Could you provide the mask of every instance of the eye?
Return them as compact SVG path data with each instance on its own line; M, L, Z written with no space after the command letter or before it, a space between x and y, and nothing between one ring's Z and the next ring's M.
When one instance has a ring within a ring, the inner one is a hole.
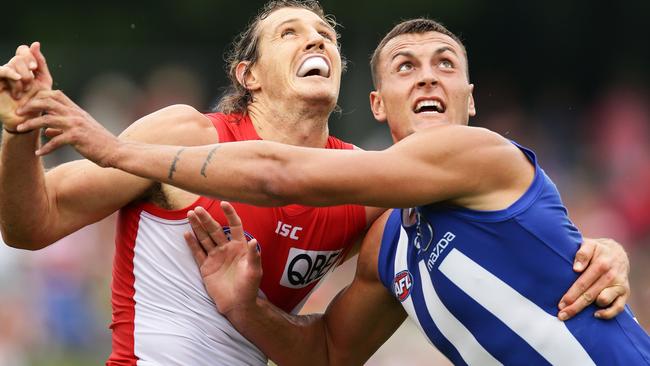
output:
M325 38L331 41L334 41L334 36L329 32L322 31L318 33Z
M398 72L404 72L412 70L414 67L412 63L410 62L404 62L398 66Z
M285 28L281 33L281 37L283 38L290 35L295 35L296 33L294 29L292 28Z
M452 61L447 59L443 59L439 64L441 68L448 69L453 69L454 67L454 65Z

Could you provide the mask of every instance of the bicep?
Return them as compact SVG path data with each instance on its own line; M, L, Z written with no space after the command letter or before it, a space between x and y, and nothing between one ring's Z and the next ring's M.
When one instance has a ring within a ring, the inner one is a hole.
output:
M399 207L410 207L420 204L443 200L456 194L469 181L463 181L458 169L450 168L448 163L432 164L422 153L401 149L390 149L385 151L367 152L362 151L330 152L313 152L314 157L305 159L306 163L299 163L300 167L289 169L286 173L291 182L282 184L288 191L291 201L303 201L308 204L325 205L351 203L388 208Z
M50 170L45 177L47 190L51 205L49 220L50 235L57 239L109 215L145 194L155 182L116 169L102 168L87 160L80 160L67 163ZM177 105L165 108L146 116L135 122L120 135L120 139L150 143L155 142L165 144L206 144L218 141L216 131L205 116L189 106Z
M401 305L383 285L379 280L377 263L381 239L385 223L390 213L386 212L378 218L368 231L361 245L355 277L351 285L342 291L330 304L325 315L329 352L331 364L360 364L366 361L395 331L404 321L406 314Z
M379 281L372 281L356 278L352 284L341 292L333 301L325 314L330 364L360 364L364 362L390 337L406 318L406 314L401 306L382 285Z
M49 218L57 223L51 226L50 234L55 240L109 215L145 193L151 186L153 182L113 169L104 169L87 160L80 160L67 163L49 171L45 176L47 190L53 204Z
M286 174L286 182L282 182L289 196L294 195L291 200L317 205L352 203L383 207L408 207L435 202L451 200L491 189L500 170L495 168L503 154L503 146L511 145L497 135L482 129L459 128L455 127L446 129L419 132L383 151L319 151L315 149L298 151L295 156L289 155L291 151L284 152L290 157Z

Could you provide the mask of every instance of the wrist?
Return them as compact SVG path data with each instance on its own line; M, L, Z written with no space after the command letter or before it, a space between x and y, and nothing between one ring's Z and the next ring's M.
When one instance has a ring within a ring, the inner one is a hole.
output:
M222 313L226 318L234 324L239 324L247 319L251 319L251 315L255 314L259 314L263 304L262 305L263 300L258 297L253 301L239 303L233 306L228 310Z
M12 135L19 135L28 134L34 131L35 130L31 130L23 131L13 130L9 129L4 126L3 127L4 132L8 133Z
M124 150L128 148L127 143L128 142L124 142L118 138L115 138L113 145L114 146L107 151L109 151L104 161L102 166L110 168L115 168L119 169L120 161L122 161L121 157L124 153Z

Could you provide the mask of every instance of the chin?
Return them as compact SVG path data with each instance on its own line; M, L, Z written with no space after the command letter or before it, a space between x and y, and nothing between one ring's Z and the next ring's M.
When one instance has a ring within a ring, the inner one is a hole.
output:
M414 117L413 124L415 126L415 130L424 129L429 127L442 125L451 124L447 117L443 114L421 115L419 114Z
M309 102L309 103L321 105L325 106L329 105L333 108L336 104L338 97L338 93L330 88L315 88L311 89L305 90L300 94L300 98Z

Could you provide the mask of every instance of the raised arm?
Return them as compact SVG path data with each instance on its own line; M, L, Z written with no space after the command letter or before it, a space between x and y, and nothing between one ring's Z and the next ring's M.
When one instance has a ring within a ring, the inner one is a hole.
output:
M48 115L31 120L18 127L24 130L48 126L64 131L39 151L44 155L64 144L72 144L81 154L103 166L111 166L136 175L170 184L198 194L262 205L282 205L290 203L313 205L329 205L352 203L384 207L407 207L439 201L452 201L463 206L481 210L503 209L513 203L529 185L534 173L532 166L516 147L501 137L484 129L461 126L439 126L414 134L385 151L333 150L304 148L263 141L251 141L193 147L150 145L117 139L94 120L68 118L63 111L75 104L59 92L42 92L23 111L48 110ZM619 296L612 304L615 311L600 312L606 318L622 311L622 304L629 294L620 283L627 283L627 266L618 264L612 272L601 263L615 264L619 257L611 257L610 262L598 260L595 269L587 272L565 297L569 318L587 305L585 301L577 301L584 292L588 301L604 290L600 304Z
M303 148L264 141L249 141L190 148L139 144L118 140L98 124L91 125L59 117L59 112L69 101L56 92L39 94L23 111L47 110L49 114L29 121L18 127L22 130L48 126L64 131L40 150L39 154L45 154L64 144L71 144L83 155L102 166L111 166L147 178L170 184L199 194L263 205L279 205L294 203L322 206L349 203L383 207L404 207L456 198L471 192L506 191L516 185L526 186L532 178L533 171L525 157L511 144L499 136L484 129L456 126L440 126L414 135L383 151L333 150ZM506 164L503 154L514 156L520 167L513 167L512 159ZM433 141L454 141L443 146ZM508 188L501 188L507 174ZM411 184L403 184L407 175ZM465 199L475 199L477 192ZM518 174L522 168L527 174Z
M15 109L24 105L35 92L49 89L52 81L38 43L34 43L31 47L21 46L10 63L0 68L0 120L4 122L0 160L0 229L5 243L14 247L33 250L44 247L84 226L102 219L145 193L155 182L113 169L102 169L90 161L82 160L64 164L45 173L40 158L33 153L39 146L39 129L25 133L16 133L16 125L28 118L40 114L40 111L18 115ZM200 113L188 106L173 106L144 117L126 130L121 137L126 141L136 141L195 145L217 141L216 134L209 121ZM92 117L72 103L67 109L58 111L63 115L74 120ZM49 134L58 132L50 129Z
M222 204L229 222L232 241L227 239L218 223L211 219L208 213L200 208L189 214L191 224L196 234L196 238L187 232L186 239L199 266L207 290L217 305L218 310L224 314L242 334L254 343L273 360L282 365L303 365L307 362L314 365L351 365L362 364L380 347L405 319L406 315L401 306L379 282L377 271L378 250L386 215L377 220L364 240L359 258L356 275L351 285L338 294L329 306L325 314L315 314L303 316L289 315L256 295L262 272L255 242L246 243L241 223L230 205Z

